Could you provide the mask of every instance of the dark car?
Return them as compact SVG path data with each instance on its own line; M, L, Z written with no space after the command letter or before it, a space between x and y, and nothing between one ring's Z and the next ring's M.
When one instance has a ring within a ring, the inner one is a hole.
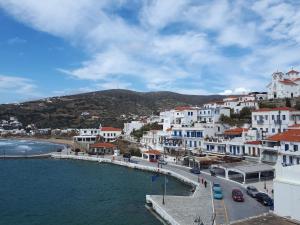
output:
M233 189L232 192L232 196L233 200L239 202L243 202L244 200L243 194L241 190L237 189Z
M194 174L200 174L201 172L199 168L195 167L195 168L190 169L190 172Z
M210 169L209 171L210 171L211 176L216 176L216 173L214 169Z
M256 200L262 204L266 206L271 206L272 208L273 204L273 199L268 196L267 194L263 193L257 193L256 196Z
M252 186L247 186L247 194L252 197L255 198L258 193L259 193L256 187Z

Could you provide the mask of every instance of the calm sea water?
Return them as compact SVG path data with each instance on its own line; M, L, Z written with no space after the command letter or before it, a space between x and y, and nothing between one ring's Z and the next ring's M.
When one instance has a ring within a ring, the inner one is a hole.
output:
M1 139L0 140L0 156L7 155L31 155L47 153L55 151L56 151L65 147L64 146L59 144L55 144L46 142L38 141L24 140Z
M159 179L152 183L151 178L152 173L145 172L117 166L92 162L46 159L21 159L16 160L0 160L0 224L7 225L72 225L123 225L161 224L145 207L145 194L162 194L163 176L159 177ZM167 190L168 194L181 195L186 195L190 194L190 187L184 184L179 182L173 178L169 177Z

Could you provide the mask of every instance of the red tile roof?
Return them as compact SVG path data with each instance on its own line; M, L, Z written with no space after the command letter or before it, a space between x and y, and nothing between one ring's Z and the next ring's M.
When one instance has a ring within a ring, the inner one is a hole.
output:
M280 82L287 85L297 85L297 84L293 82L294 81L287 79L283 79L285 80L279 81Z
M162 153L160 151L156 150L147 150L149 151L145 151L144 153L154 155L159 155Z
M188 106L179 106L174 108L176 109L174 110L181 111L188 110L192 110L195 108Z
M285 132L274 135L268 138L267 140L272 141L279 141L296 142L300 142L300 130L298 129L290 129L292 130L285 131Z
M119 128L109 127L103 127L102 126L101 131L123 131Z
M117 146L111 143L104 142L100 142L98 143L97 143L90 145L90 148L114 148Z
M299 74L299 72L293 69L288 72L286 73L289 74L293 74L294 73Z
M263 108L253 111L256 112L261 112L276 111L296 111L296 109L287 107L278 107L276 108Z
M249 131L248 130L247 128L241 128L237 127L239 128L228 129L230 130L225 130L224 133L226 135L243 135L241 134L245 131Z
M259 145L263 142L259 141L247 141L249 142L245 142L245 144L254 145Z

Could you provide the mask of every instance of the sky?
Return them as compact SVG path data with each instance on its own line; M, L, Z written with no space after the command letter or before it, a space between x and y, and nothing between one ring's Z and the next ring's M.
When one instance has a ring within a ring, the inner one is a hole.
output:
M137 91L172 91L180 93L200 95L205 94L239 94L251 91L265 91L272 73L278 71L286 72L292 68L300 70L300 1L285 0L239 0L232 1L222 0L77 0L0 0L0 103L16 102L53 96L108 89L129 89Z

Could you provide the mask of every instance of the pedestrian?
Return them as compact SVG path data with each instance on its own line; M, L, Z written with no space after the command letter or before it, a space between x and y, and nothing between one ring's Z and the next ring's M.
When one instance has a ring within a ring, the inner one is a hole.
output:
M204 183L205 189L207 186L207 181L205 179Z

